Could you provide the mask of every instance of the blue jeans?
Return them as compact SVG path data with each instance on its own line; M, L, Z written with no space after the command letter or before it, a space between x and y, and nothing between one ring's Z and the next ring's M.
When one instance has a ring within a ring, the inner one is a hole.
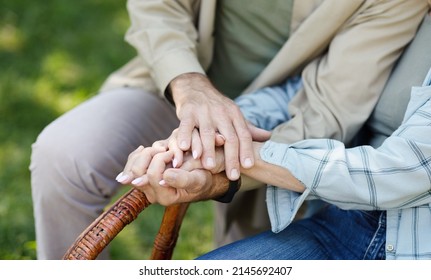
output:
M294 260L355 260L359 259L370 260L385 259L386 212L376 211L343 210L329 204L321 211L309 218L295 221L280 233L275 233L268 231L246 239L221 247L202 256L197 259L215 259L228 260L232 259L259 260L279 260L283 259Z

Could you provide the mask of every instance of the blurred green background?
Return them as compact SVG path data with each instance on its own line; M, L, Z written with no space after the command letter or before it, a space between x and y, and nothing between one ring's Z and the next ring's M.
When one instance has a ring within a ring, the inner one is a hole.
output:
M0 260L36 259L36 247L31 195L30 174L28 169L31 146L40 131L49 123L61 114L94 95L107 75L122 65L136 53L123 39L129 24L125 0L95 0L79 1L55 0L36 1L20 0L0 0ZM112 259L147 259L163 213L163 207L153 206L142 213L135 222L125 228L111 243ZM202 253L212 249L212 205L207 202L192 204L187 213L173 258L178 259L191 259Z

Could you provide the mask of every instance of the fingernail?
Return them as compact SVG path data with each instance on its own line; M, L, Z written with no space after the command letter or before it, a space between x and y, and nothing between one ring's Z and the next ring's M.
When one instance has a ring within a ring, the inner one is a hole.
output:
M213 158L209 157L206 162L207 162L207 166L210 168L214 167L215 166Z
M172 162L172 165L175 169L177 167L178 161L175 157Z
M131 178L127 175L121 175L117 180L118 182L123 183L124 183L130 179Z
M193 158L196 159L197 159L198 155L197 151L193 151L192 154Z
M118 181L120 177L124 176L123 175L123 172L122 172L118 174L115 179Z
M143 180L140 176L139 178L134 179L131 183L134 185L137 185L143 182Z
M250 158L246 158L244 162L244 166L245 168L249 168L252 167L253 164L251 159Z
M162 179L159 183L159 185L164 186L166 184L165 180Z
M232 179L236 179L239 178L239 174L237 169L232 169L231 171L231 175Z

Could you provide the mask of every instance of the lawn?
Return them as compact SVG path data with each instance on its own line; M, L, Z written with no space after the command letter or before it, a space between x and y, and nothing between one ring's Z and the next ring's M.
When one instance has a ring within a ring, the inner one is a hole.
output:
M126 9L126 1L110 0L89 0L85 1L47 0L42 2L22 0L2 0L0 12L0 259L36 259L36 247L31 195L30 176L28 168L32 144L43 127L63 113L94 95L107 75L122 65L135 55L135 51L124 40L124 35L129 25L129 21ZM163 207L153 206L143 212L137 220L122 231L112 243L111 250L113 259L147 259L163 211ZM207 202L192 204L187 213L173 259L190 259L212 248L212 205Z

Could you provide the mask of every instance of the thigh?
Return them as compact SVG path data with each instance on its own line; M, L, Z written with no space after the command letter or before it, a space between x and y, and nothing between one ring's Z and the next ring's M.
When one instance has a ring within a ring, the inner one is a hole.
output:
M106 148L122 146L126 143L134 148L141 144L146 146L151 145L154 141L166 138L178 124L178 120L175 114L174 108L164 99L155 94L144 91L138 88L126 88L128 87L110 90L99 94L66 113L51 124L50 129L61 134L63 138L70 137L77 141L96 142L102 144L107 144Z
M226 245L197 258L203 260L215 259L224 260L312 260L328 259L329 257L317 239L310 230L298 224L294 223L280 233L274 233L269 231Z
M315 237L330 257L330 259L351 260L374 259L385 259L386 225L386 213L381 211L344 210L332 205L328 205L309 219L300 220L296 223L313 230Z
M134 88L121 88L101 93L61 116L44 129L33 146L32 165L33 176L43 182L47 180L47 173L53 173L44 170L49 170L57 166L56 170L65 172L62 177L66 176L71 185L79 186L89 192L109 196L118 185L114 178L122 170L129 154L140 145L149 146L156 140L165 139L179 123L173 107L163 99L153 94Z
M346 211L333 206L327 206L321 211L309 218L296 221L279 233L268 231L219 248L200 257L197 259L249 259L258 260L269 259L310 260L343 259L349 260L356 259L383 259L385 246L385 213L378 211L369 212L363 211Z
M163 99L141 90L130 88L123 88L102 93L81 104L54 121L42 131L37 140L32 146L31 171L32 192L35 220L36 235L38 246L38 259L59 259L74 240L93 220L97 218L120 187L115 179L116 175L123 169L129 153L141 145L151 145L154 141L166 138L178 124L174 109Z

